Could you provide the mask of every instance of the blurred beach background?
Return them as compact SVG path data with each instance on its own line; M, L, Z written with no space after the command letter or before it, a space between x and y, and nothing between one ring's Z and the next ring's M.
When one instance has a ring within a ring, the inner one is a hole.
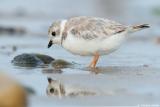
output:
M94 0L28 0L24 1L20 0L0 0L0 71L14 78L22 85L31 88L35 93L28 96L28 107L49 107L67 105L82 106L86 105L95 106L113 105L117 106L132 105L140 105L144 104L153 105L159 105L160 93L160 84L159 86L160 78L160 38L160 0ZM150 28L130 35L129 40L116 52L107 56L102 57L98 64L101 74L93 74L88 70L84 69L92 57L86 57L76 56L71 54L59 46L54 46L50 49L47 49L48 39L48 27L56 20L66 19L75 16L93 16L111 19L126 25L130 25L147 23L152 27ZM31 68L14 66L11 62L14 57L24 53L37 53L51 56L56 59L62 59L80 64L80 68L66 68L62 69L62 73L47 73L42 71L49 66ZM61 81L65 81L69 83L73 83L78 85L95 89L99 89L104 91L113 93L112 95L73 97L67 97L59 99L58 97L47 97L46 90L48 84L47 77L55 78Z

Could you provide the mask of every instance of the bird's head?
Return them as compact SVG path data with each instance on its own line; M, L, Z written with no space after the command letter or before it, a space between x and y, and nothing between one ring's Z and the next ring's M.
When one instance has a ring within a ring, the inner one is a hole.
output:
M60 44L61 42L61 36L62 38L61 33L61 21L55 21L49 28L48 32L49 38L48 48L49 48L54 44Z

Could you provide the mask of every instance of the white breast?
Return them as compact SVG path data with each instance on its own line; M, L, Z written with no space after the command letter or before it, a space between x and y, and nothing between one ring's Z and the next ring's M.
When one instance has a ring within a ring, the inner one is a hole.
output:
M108 38L102 39L104 38L98 38L91 40L85 40L82 38L78 38L73 35L69 34L66 39L66 40L63 41L63 47L74 54L87 56L91 56L95 54L97 52L101 55L105 55L110 53L118 49L121 44L122 44L126 37L126 32L122 32L124 33L114 35Z

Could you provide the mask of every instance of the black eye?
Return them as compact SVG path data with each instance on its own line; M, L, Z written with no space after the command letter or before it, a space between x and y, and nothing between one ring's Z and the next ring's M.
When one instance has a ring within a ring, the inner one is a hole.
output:
M52 36L56 36L56 32L52 32Z
M50 93L54 93L55 89L54 91L54 88L51 88L50 91Z

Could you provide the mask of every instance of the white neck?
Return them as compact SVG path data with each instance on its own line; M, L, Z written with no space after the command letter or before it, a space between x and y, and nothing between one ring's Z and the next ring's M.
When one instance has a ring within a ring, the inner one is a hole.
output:
M60 28L61 26L60 31L60 35L62 36L63 31L64 31L67 20L62 20L61 23Z

